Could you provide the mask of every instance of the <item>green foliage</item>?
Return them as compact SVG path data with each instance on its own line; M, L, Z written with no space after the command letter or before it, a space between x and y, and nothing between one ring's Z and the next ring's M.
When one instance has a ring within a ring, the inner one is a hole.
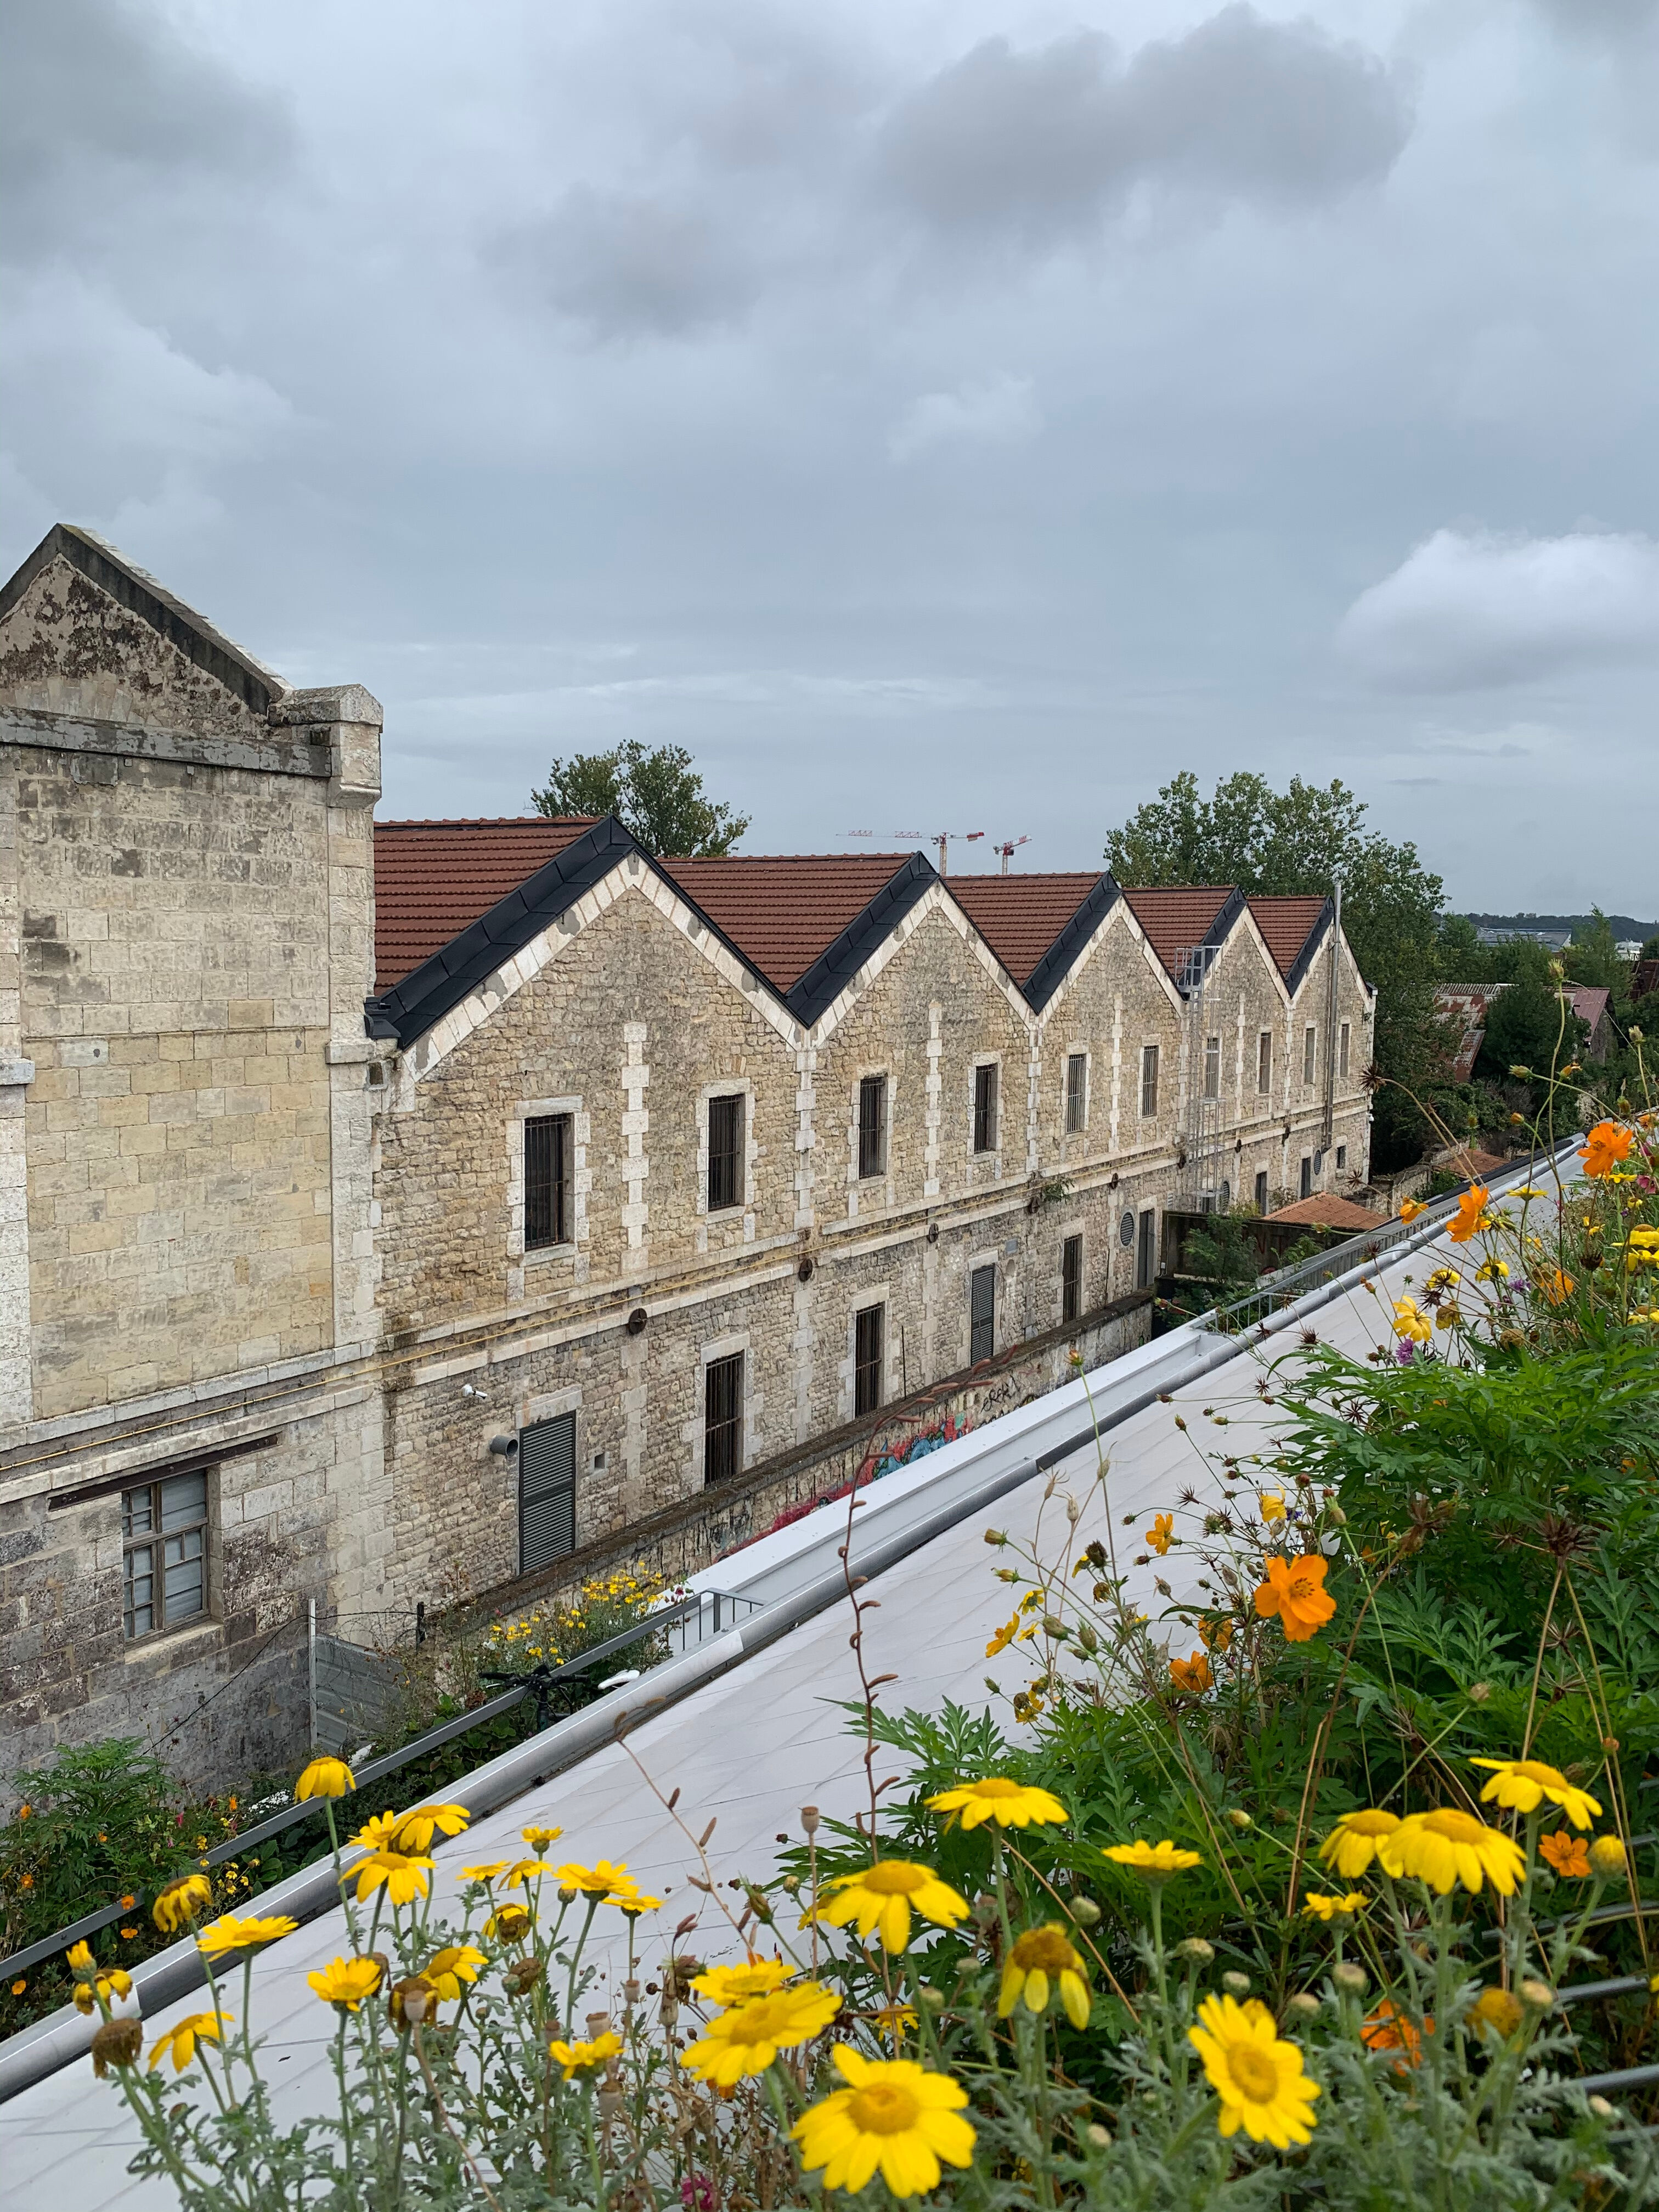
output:
M1490 1082L1504 1083L1514 1066L1526 1066L1535 1073L1534 1096L1540 1103L1548 1070L1573 1055L1582 1030L1569 1006L1565 1006L1536 947L1528 947L1516 980L1488 1003L1485 1037L1477 1061L1477 1073Z
M1183 884L1236 884L1249 893L1329 896L1338 875L1344 883L1343 925L1362 974L1376 988L1376 1066L1395 1085L1376 1094L1372 1155L1380 1167L1419 1157L1427 1127L1407 1092L1424 1093L1441 1063L1441 1042L1435 1005L1443 892L1441 878L1424 867L1413 843L1395 844L1364 827L1366 805L1337 779L1322 787L1293 778L1285 793L1275 793L1261 775L1241 770L1218 781L1211 799L1200 798L1196 775L1181 772L1107 840L1105 858L1117 880L1129 887Z
M638 739L628 739L610 752L553 759L546 787L532 793L533 805L543 816L614 814L650 854L669 857L722 856L729 854L748 829L750 819L706 795L701 774L691 768L692 755L682 746L665 745L647 750Z
M1608 921L1599 907L1595 907L1589 927L1575 930L1572 942L1563 956L1566 976L1571 982L1613 990L1622 988L1626 974L1626 963L1618 957L1615 936Z
M0 1897L4 1898L0 1948L7 1954L25 1948L127 1891L143 1892L160 1885L187 1863L194 1835L186 1836L174 1784L162 1764L138 1740L117 1740L62 1751L51 1766L14 1772L8 1779L20 1808L0 1830Z

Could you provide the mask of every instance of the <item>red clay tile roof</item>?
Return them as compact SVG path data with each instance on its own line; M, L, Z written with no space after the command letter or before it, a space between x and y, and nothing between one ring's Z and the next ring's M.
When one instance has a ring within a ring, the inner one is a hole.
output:
M1247 901L1268 949L1283 976L1288 976L1325 908L1326 901L1316 896L1256 896Z
M1266 1218L1279 1223L1348 1229L1358 1231L1382 1226L1382 1216L1353 1201L1327 1192L1300 1200L1274 1212Z
M1125 890L1124 896L1160 961L1173 976L1180 950L1200 945L1231 893L1229 886L1141 889Z
M592 826L590 817L527 817L392 821L374 824L375 990L383 994L457 936Z
M661 859L657 863L779 992L787 992L906 864L908 854L748 857Z
M1023 986L1099 879L1099 871L1089 872L965 875L947 878L949 890L1007 972Z

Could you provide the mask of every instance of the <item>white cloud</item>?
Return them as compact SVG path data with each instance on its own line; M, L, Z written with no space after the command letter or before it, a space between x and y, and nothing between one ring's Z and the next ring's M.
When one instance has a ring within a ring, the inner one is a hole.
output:
M1623 660L1659 650L1659 542L1641 534L1582 531L1552 538L1441 529L1417 547L1396 571L1361 594L1338 627L1338 649L1370 681L1390 690L1455 690L1526 681L1571 665Z
M1032 380L1004 374L977 382L965 382L954 390L923 394L911 404L889 435L889 452L894 461L904 463L939 445L1013 445L1027 442L1042 429L1042 416L1036 401Z

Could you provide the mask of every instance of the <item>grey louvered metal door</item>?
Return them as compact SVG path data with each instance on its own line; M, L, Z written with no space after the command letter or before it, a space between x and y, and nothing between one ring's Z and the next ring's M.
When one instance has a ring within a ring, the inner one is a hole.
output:
M532 1572L570 1553L575 1547L575 1415L572 1413L528 1427L521 1432L519 1458L520 1573Z

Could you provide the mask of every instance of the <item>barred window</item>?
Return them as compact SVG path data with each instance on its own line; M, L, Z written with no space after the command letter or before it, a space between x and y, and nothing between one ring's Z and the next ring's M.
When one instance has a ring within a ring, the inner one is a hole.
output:
M1141 1066L1140 1114L1142 1117L1155 1117L1158 1109L1159 1048L1156 1043L1143 1046Z
M524 1127L525 1250L532 1251L571 1242L569 1223L572 1147L570 1115L527 1116Z
M737 1206L744 1202L744 1095L741 1093L711 1098L708 1103L708 1158L707 1203L709 1212Z
M973 1150L977 1154L994 1152L997 1148L998 1124L998 1068L994 1063L975 1066L975 1073Z
M1273 1073L1273 1036L1271 1030L1264 1030L1259 1033L1258 1054L1257 1089L1260 1095L1267 1096L1271 1094Z
M705 1371L705 1440L704 1477L706 1485L736 1476L741 1467L744 1354L740 1352L710 1362Z
M1079 1133L1085 1128L1087 1101L1087 1056L1084 1053L1071 1054L1066 1060L1065 1127L1066 1133Z
M858 1171L861 1180L884 1175L887 1163L887 1079L883 1074L863 1077L859 1086Z
M1204 1096L1206 1100L1217 1100L1220 1097L1222 1054L1220 1036L1212 1036L1206 1038L1205 1047L1204 1079Z
M1257 1171L1254 1180L1254 1202L1256 1213L1260 1216L1264 1216L1267 1213L1269 1202L1268 1176L1267 1171Z
M173 1476L123 1492L122 1498L125 1633L129 1641L203 1617L208 1610L206 1542L208 1516L208 1474L205 1470Z

